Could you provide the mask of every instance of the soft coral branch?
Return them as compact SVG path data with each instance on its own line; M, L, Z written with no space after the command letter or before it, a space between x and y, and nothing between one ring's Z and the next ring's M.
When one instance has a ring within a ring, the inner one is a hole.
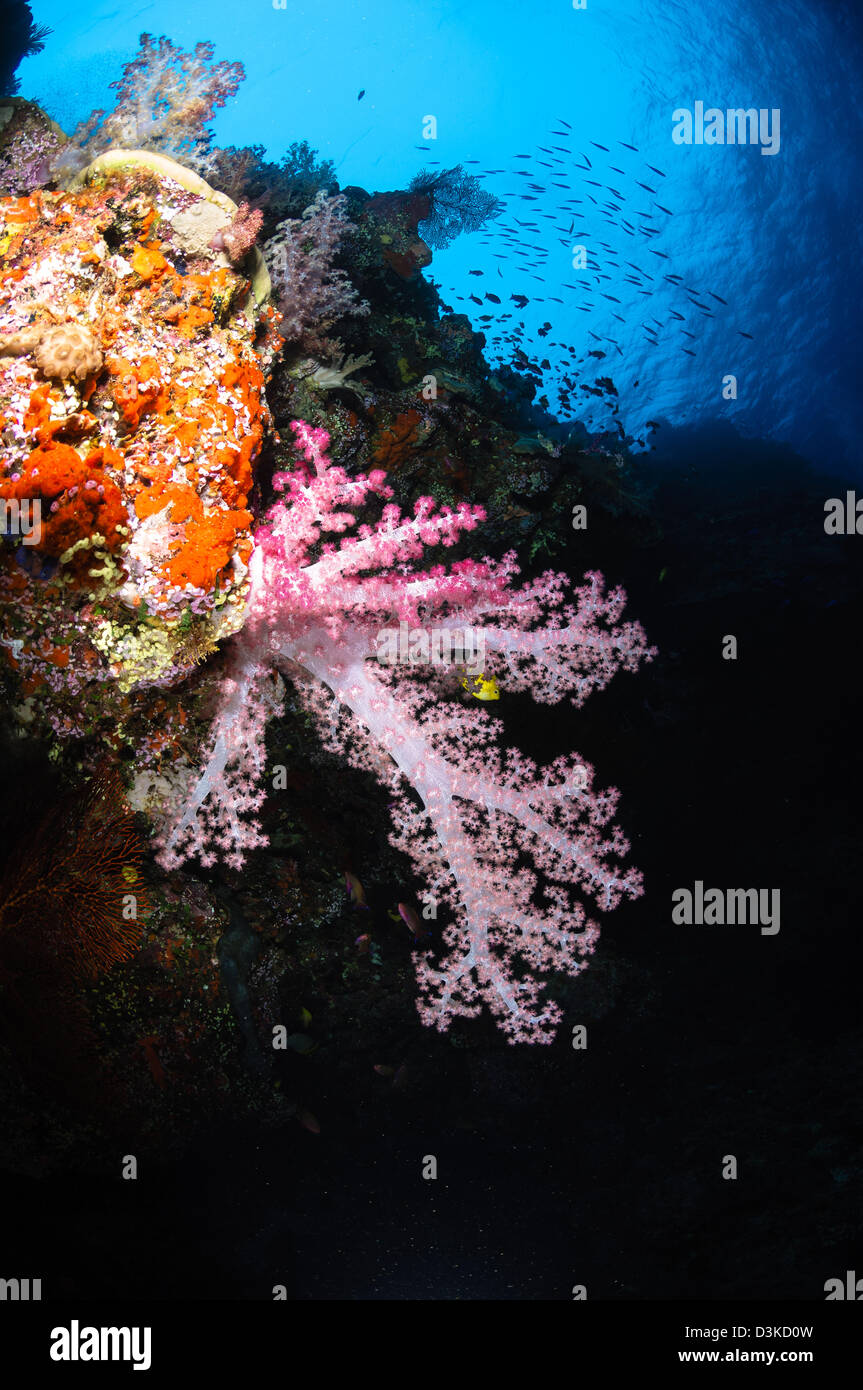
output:
M541 701L583 701L622 668L632 670L653 654L638 623L619 623L625 599L619 588L607 592L595 572L570 596L565 577L550 573L516 590L514 556L418 572L410 567L429 544L451 544L483 517L479 507L437 512L431 499L420 499L413 518L402 518L380 473L354 479L328 461L326 432L292 423L303 465L276 479L283 496L271 509L251 561L248 621L234 648L233 677L216 718L203 770L162 836L162 862L170 866L193 853L211 862L214 838L235 864L262 839L257 823L244 817L256 809L267 703L261 683L268 662L290 676L319 723L325 745L378 776L390 788L397 819L392 843L406 852L451 920L442 939L450 954L440 963L427 954L417 962L421 1019L444 1030L456 1015L474 1016L485 1002L512 1041L549 1042L560 1019L560 1008L543 999L541 977L553 970L578 974L599 933L585 915L579 894L606 910L641 891L640 875L615 864L630 848L619 830L610 826L619 794L593 790L593 769L578 757L560 758L544 769L514 750L500 751L488 713L453 701L440 670L385 669L373 660L380 622L439 618L452 628L482 625L487 648L508 689L529 690ZM375 495L386 502L378 525L356 527L355 509ZM324 537L342 533L338 549Z
M235 93L246 75L241 62L213 61L214 45L199 42L191 53L185 53L164 35L155 40L151 34L141 34L139 52L125 67L121 78L111 84L117 94L114 108L109 114L99 109L77 128L71 139L92 158L110 148L151 149L188 163L204 159L213 141L209 126L215 113Z

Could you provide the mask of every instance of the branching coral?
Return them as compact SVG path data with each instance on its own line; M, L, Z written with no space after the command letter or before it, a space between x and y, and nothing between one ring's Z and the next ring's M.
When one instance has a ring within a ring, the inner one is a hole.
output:
M354 528L357 507L391 495L381 472L351 479L327 457L328 434L292 423L303 462L299 470L273 479L283 495L259 532L250 567L249 619L233 646L229 674L201 767L168 813L159 840L161 862L169 868L196 854L207 864L220 854L237 866L264 838L255 814L262 801L263 729L274 698L265 673L272 664L291 678L320 725L325 744L384 781L394 799L397 845L412 857L436 904L451 913L444 940L450 954L442 964L426 956L418 965L422 1020L445 1030L456 1015L475 1015L484 1001L498 1017L510 1041L549 1042L561 1017L559 1006L543 999L539 977L555 969L577 974L599 935L574 894L578 888L605 910L640 892L640 875L612 864L629 846L612 820L618 793L592 789L593 770L579 757L561 758L543 770L515 751L500 752L488 716L447 696L447 671L420 657L406 670L385 669L374 660L378 636L393 620L464 633L481 623L489 675L548 704L568 696L577 706L621 669L634 670L652 654L637 623L621 623L623 591L605 593L600 575L590 573L571 601L564 576L549 574L515 590L515 557L419 572L410 567L431 544L449 545L483 518L482 510L464 503L453 513L421 498L411 519L387 503L377 525ZM338 549L325 537L348 532Z
M140 51L124 68L123 76L111 85L118 95L112 112L97 110L73 132L72 140L90 159L111 148L150 149L194 165L205 161L213 139L208 127L215 113L237 90L246 75L242 63L213 62L214 46L210 43L198 43L190 54L183 51L164 36L157 38L145 33L140 36Z
M444 250L460 234L479 230L487 221L501 215L504 205L484 188L476 176L468 174L460 164L453 168L436 173L424 172L415 176L410 185L412 191L428 194L431 201L430 215L420 223L420 234L431 247Z
M618 793L594 789L592 767L575 755L541 766L496 740L497 724L469 693L529 692L540 702L583 700L652 655L639 624L620 622L625 596L591 572L574 592L553 572L516 589L516 557L418 569L428 546L454 544L484 519L483 510L464 501L453 511L424 496L403 516L380 469L353 477L328 458L329 434L294 420L298 466L273 478L278 498L252 538L253 468L268 422L263 380L269 359L284 340L326 357L325 333L339 318L370 313L337 260L347 231L346 198L320 191L300 219L282 220L265 247L284 321L264 309L266 275L256 278L251 252L263 219L164 158L167 153L200 170L216 163L208 123L244 77L241 64L214 63L211 44L189 53L143 34L140 52L118 83L115 111L95 113L75 134L79 158L92 161L72 194L28 192L0 205L10 269L0 280L0 390L6 446L0 498L38 498L48 509L41 554L57 563L48 575L17 552L0 565L4 649L31 682L41 662L50 693L112 680L123 696L140 686L175 683L231 633L212 724L195 767L191 739L162 770L160 743L150 745L151 775L135 787L140 803L159 816L158 859L169 870L191 856L238 866L266 840L261 824L266 723L280 707L286 677L320 726L323 744L384 782L396 820L392 840L426 880L431 914L445 917L442 957L425 950L417 962L420 1018L440 1030L487 1005L511 1042L551 1042L562 1014L543 977L581 971L599 936L580 899L607 910L642 891L639 873L618 864L630 847L613 822ZM79 952L93 971L127 954L131 943L107 904L122 877L137 883L125 817L104 810L110 798L95 791L82 816L93 845L71 832L40 859L54 900L64 912L71 881L80 901L68 907ZM411 193L369 199L361 215L366 248L408 280L431 256L415 225L438 247L497 214L498 203L459 167L415 180ZM384 411L372 460L398 466L432 424L417 410ZM386 665L379 642L393 623L420 629L406 666ZM461 658L436 659L445 632L461 652L481 637L485 663L479 674ZM314 369L317 387L339 384L369 358L366 354ZM22 868L23 891L0 900L0 929L34 896ZM53 712L55 732L81 733L67 708ZM357 520L377 499L384 504L376 524ZM244 262L255 288L232 269ZM86 908L90 934L74 924Z
M345 272L334 267L333 262L348 228L345 213L346 200L343 195L329 196L320 192L301 219L289 219L279 224L275 235L266 243L265 254L283 317L279 330L288 342L300 339L312 326L319 333L346 315L364 315L369 313L369 304L360 301Z
M91 978L131 955L139 939L148 904L140 872L144 848L124 797L122 782L116 770L101 769L80 796L77 792L56 802L39 825L22 838L6 865L0 890L0 940L10 932L35 933L40 939L35 949L63 957L70 971L82 978Z

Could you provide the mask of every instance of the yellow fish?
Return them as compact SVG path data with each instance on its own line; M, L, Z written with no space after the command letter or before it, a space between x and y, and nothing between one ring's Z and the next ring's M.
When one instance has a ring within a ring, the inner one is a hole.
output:
M465 677L462 681L463 688L471 693L475 698L485 701L497 700L501 697L497 680L493 677L487 679L481 675L470 678Z

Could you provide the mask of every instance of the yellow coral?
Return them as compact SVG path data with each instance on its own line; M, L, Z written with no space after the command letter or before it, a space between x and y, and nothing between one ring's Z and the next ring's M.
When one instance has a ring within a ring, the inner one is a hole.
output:
M150 683L161 676L175 664L176 638L166 630L143 624L133 630L111 620L106 620L93 631L91 638L94 646L106 656L114 668L119 690L125 694L140 682Z

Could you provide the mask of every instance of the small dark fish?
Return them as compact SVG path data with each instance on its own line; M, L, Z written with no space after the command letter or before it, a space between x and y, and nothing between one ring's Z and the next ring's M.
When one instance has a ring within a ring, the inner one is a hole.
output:
M622 141L618 141L619 144L626 148L630 149L631 151L638 152L638 147L635 146Z
M510 300L514 302L519 309L524 308L529 302L529 297L520 294L510 295Z
M695 335L691 333L686 330L680 330L684 335L688 337L694 341Z
M670 210L663 206L658 204L654 204L661 211L670 216L674 215Z
M689 355L693 356L694 358L697 354L694 351L684 348L682 350Z
M685 316L681 315L675 311L671 310L673 311L669 311L671 316L677 320L681 321L685 321Z
M359 93L358 92L357 100L359 101L364 97L366 89L361 89Z
M740 335L748 339L753 340L753 335L744 332L740 330L737 330Z
M662 177L666 177L667 175L657 168L646 163L646 167L650 169L655 173Z
M708 292L709 295L722 304L727 306L727 302L721 297L712 292Z
M483 304L483 300L476 296L472 294L469 297L473 302L480 306Z
M653 194L657 193L655 189L636 180L638 186Z
M491 301L492 303L499 304L501 302L499 298L496 294L490 292L486 292L485 299Z
M488 323L492 321L492 316L488 315L479 316L479 321Z
M417 150L426 151L432 147L416 145L413 147Z
M469 270L468 274L475 276L483 276L484 272L480 270Z
M657 256L665 259L669 259L669 256L665 253L657 251L652 248L648 248L649 253L653 254Z
M518 159L527 160L532 158L532 156L527 154L517 154L512 157Z
M619 304L621 301L612 295L601 292L603 297L611 301Z
M599 149L605 152L610 152L608 147L593 141L589 141L594 147Z
M572 129L569 123L562 119L563 118L558 118L559 124L567 127L567 129Z

